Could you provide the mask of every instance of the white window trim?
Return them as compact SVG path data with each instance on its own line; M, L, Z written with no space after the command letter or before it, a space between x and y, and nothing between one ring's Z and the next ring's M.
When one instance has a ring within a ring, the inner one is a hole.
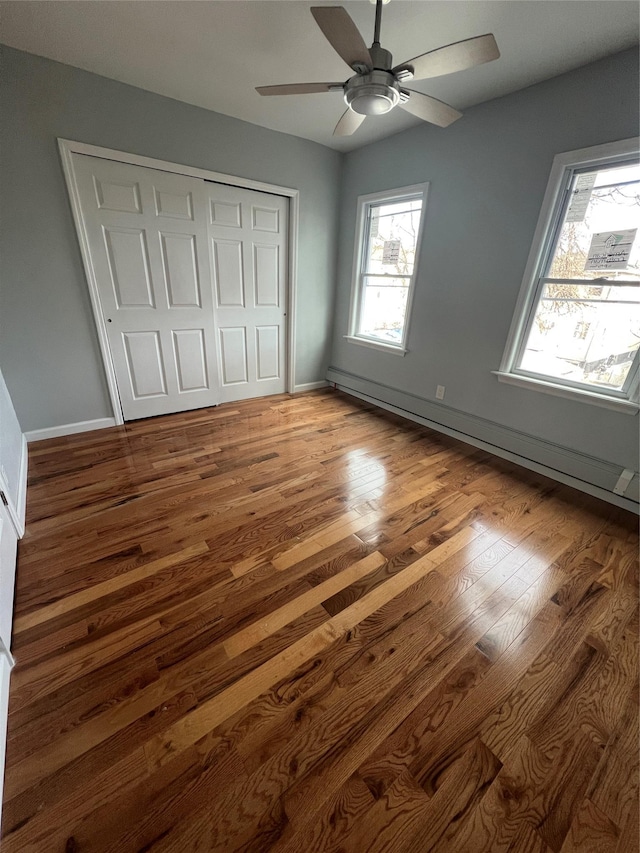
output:
M408 349L392 343L386 343L381 340L369 338L363 336L345 335L344 338L351 343L384 351L386 351L394 355L403 356L407 353Z
M559 154L554 159L525 270L502 360L498 371L493 371L499 381L557 396L574 399L619 411L634 414L639 413L638 392L640 380L637 370L629 385L628 394L609 394L555 382L551 378L529 376L525 373L514 371L522 336L526 328L529 314L532 309L541 266L545 260L554 236L556 222L561 213L561 205L565 190L567 177L573 169L595 167L628 159L629 155L637 154L640 147L640 136Z
M396 355L404 356L407 352L407 343L417 274L426 213L429 183L425 182L400 188L358 196L355 238L349 323L349 333L344 336L347 341ZM365 241L364 226L367 206L371 204L400 200L409 195L422 195L422 203L420 223L416 240L416 253L413 270L407 296L407 304L402 339L396 344L359 334L356 330L361 294L361 268Z

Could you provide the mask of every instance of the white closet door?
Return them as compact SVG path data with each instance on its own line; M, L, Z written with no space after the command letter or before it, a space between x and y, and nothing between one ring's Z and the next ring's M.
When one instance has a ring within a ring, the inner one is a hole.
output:
M203 180L74 153L74 167L88 241L125 421L213 405L219 401L207 226L207 197Z
M286 301L288 214L288 200L280 196L218 184L206 182L208 225L211 251L215 308L214 313L219 363L220 401L231 401L285 392L286 380Z
M9 693L11 666L13 665L0 649L0 805L2 801L5 762L7 723L8 715Z
M0 500L0 639L8 651L11 646L11 637L13 613L17 542L17 534L11 520L6 506Z

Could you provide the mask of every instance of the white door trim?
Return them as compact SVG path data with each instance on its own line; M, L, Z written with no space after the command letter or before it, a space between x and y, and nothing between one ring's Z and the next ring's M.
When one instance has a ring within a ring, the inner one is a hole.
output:
M80 142L59 138L58 143L63 169L82 257L110 397L116 425L121 425L124 421L106 329L100 303L98 287L81 210L80 199L72 157L74 153L98 157L132 165L137 165L182 175L283 196L289 198L289 223L287 289L287 364L286 391L293 394L295 388L295 347L297 271L297 243L299 212L299 191L295 189L261 182L111 149Z

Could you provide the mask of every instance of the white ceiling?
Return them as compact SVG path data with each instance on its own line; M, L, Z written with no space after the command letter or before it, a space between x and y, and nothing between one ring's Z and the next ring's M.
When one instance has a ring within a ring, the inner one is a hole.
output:
M341 0L200 0L128 0L21 0L0 3L0 40L6 44L148 90L266 127L312 140L344 152L421 123L398 108L385 116L368 118L352 138L332 138L332 131L345 106L339 93L278 97L259 97L254 86L280 83L345 80L353 73L334 52L308 11L311 5L339 5ZM638 2L610 0L393 0L383 8L381 44L393 53L395 64L448 43L493 31L502 55L498 61L446 77L409 84L461 109L497 97L638 44ZM342 1L369 45L372 41L375 7L365 0Z

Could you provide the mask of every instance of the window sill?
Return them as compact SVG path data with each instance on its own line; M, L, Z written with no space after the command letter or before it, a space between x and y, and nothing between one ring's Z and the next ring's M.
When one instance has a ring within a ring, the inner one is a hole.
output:
M587 403L632 415L638 414L639 408L638 404L621 398L607 396L586 390L556 385L551 382L535 379L517 374L498 371L492 371L499 381L505 383L552 395Z
M379 350L385 352L404 357L407 353L407 349L401 346L391 344L387 344L381 341L380 342L349 335L345 335L344 338L351 343Z

